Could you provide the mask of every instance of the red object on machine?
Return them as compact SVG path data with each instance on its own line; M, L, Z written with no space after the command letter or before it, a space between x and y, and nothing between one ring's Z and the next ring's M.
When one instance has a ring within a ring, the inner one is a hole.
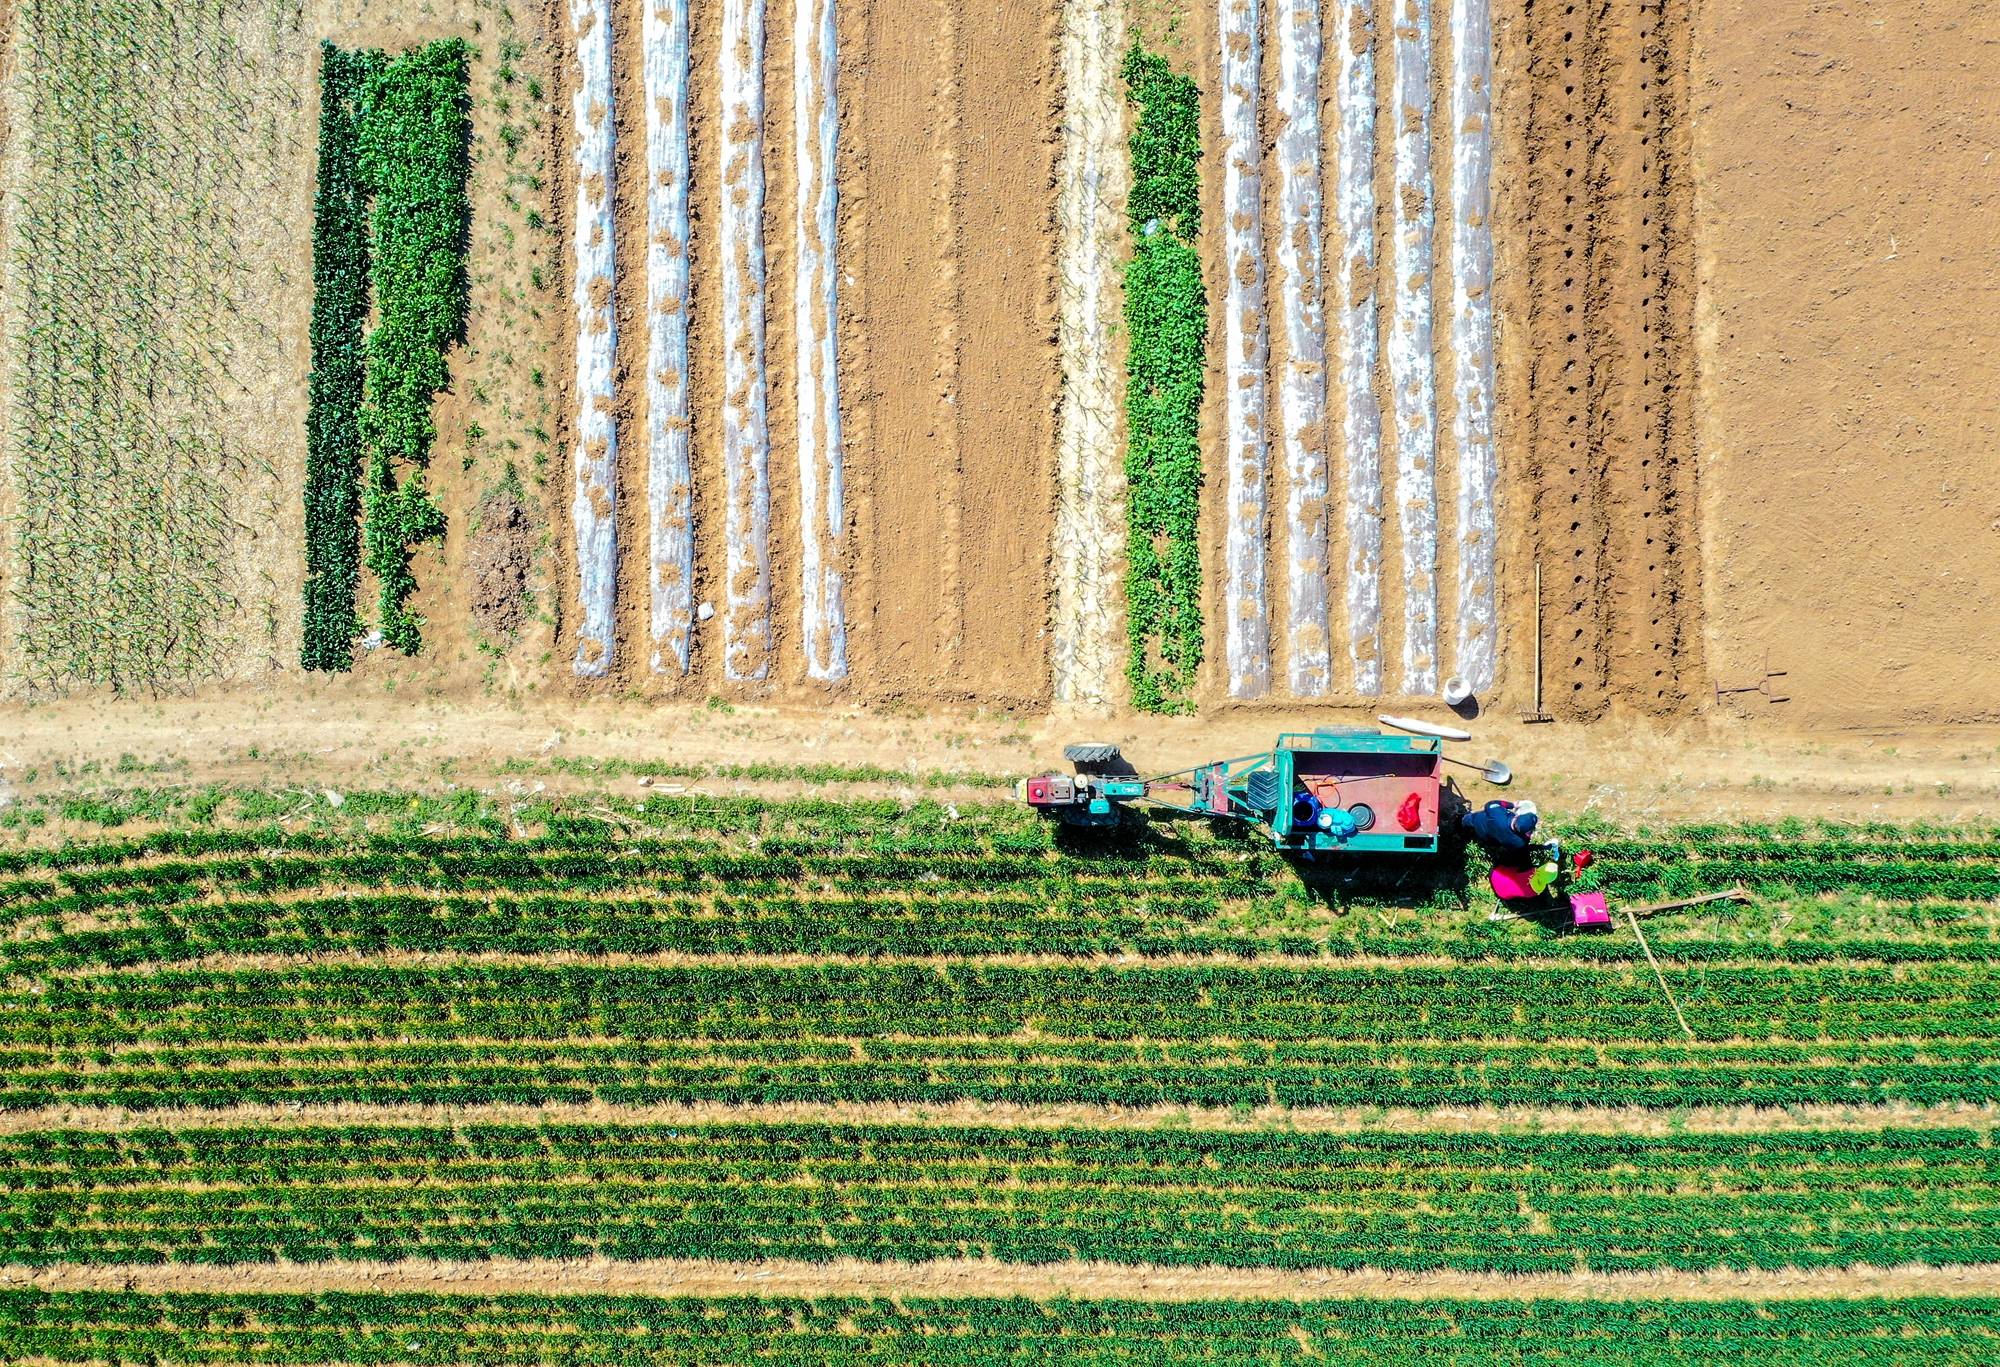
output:
M1411 792L1398 809L1397 818L1400 825L1405 832L1417 830L1422 821L1422 802L1420 793Z
M1075 782L1068 776L1051 774L1028 779L1025 786L1025 796L1028 803L1035 806L1068 804L1075 796Z

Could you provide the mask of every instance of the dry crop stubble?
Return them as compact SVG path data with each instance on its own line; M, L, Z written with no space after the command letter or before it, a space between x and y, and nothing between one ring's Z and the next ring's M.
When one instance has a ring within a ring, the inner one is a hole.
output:
M299 287L258 243L300 139L295 83L306 53L296 6L277 3L246 12L207 2L170 13L132 0L90 8L33 0L14 9L16 213L11 216L9 322L15 336L9 414L10 555L7 668L16 689L42 696L90 686L158 694L267 665L284 646L281 616L295 615L296 581L276 583L264 540L289 523L277 492L285 475L231 423L263 399L277 344L258 293L293 301Z

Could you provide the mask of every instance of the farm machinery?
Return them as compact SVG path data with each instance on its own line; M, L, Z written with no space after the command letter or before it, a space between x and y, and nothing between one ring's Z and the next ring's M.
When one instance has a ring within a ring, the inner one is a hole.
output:
M1042 814L1080 828L1114 826L1125 808L1147 806L1245 823L1268 835L1277 851L1307 856L1335 852L1388 855L1429 855L1439 850L1444 758L1440 739L1428 736L1394 735L1366 728L1324 728L1310 732L1281 734L1271 751L1212 762L1153 777L1131 776L1114 746L1072 744L1064 753L1078 771L1074 774L1048 773L1018 781L1015 795Z

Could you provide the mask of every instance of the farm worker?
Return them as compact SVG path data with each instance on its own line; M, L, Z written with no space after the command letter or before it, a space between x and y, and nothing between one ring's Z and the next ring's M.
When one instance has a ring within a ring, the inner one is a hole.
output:
M1532 808L1522 809L1510 802L1494 799L1476 811L1468 812L1461 817L1461 828L1489 857L1496 867L1527 869L1534 866L1531 852L1532 838L1538 824L1538 815Z

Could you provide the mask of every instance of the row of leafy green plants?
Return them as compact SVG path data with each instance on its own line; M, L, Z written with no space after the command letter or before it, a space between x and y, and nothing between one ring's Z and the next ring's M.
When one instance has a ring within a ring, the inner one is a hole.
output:
M916 1261L959 1256L1029 1264L1074 1260L1192 1265L1549 1271L1985 1264L2000 1261L2000 1228L1965 1216L2000 1201L2000 1176L1978 1131L1921 1129L1653 1136L1562 1134L1189 1132L1185 1131L780 1124L776 1125L339 1127L181 1131L39 1131L0 1138L0 1255L13 1264L611 1257Z
M1032 827L961 836L917 827L866 837L805 833L740 843L635 837L610 845L581 838L441 837L409 844L389 835L337 841L296 831L163 836L100 850L102 861L0 877L0 969L10 976L115 968L216 955L392 951L623 954L918 956L1052 955L1056 957L1202 955L1239 958L1449 955L1462 960L1632 961L1641 951L1631 935L1569 936L1536 921L1482 916L1439 893L1416 907L1391 901L1319 902L1269 865L1208 842L1169 846L1139 859L1102 862L1067 858ZM1816 862L1778 844L1747 858L1685 860L1670 849L1631 850L1604 883L1623 902L1685 886L1749 881L1765 899L1760 905L1655 919L1651 942L1677 965L1992 961L2000 866L1962 842L1861 860ZM1819 900L1815 894L1858 887L1878 900Z
M356 628L355 602L359 584L358 476L361 446L358 422L365 382L364 335L369 310L368 197L359 164L359 120L369 76L380 67L379 53L347 50L322 44L319 146L313 234L314 298L310 329L312 368L309 378L305 486L305 575L302 662L307 669L344 669L350 665Z
M1519 921L1438 924L1415 914L1392 930L1368 914L1349 916L1324 933L1248 933L1214 921L1236 886L1219 880L1070 880L1036 869L1002 869L987 886L968 881L913 890L890 870L924 866L913 858L818 871L810 889L785 885L763 870L737 884L724 883L731 861L712 857L677 868L653 887L634 877L541 882L557 891L537 895L532 878L510 877L505 892L479 891L486 874L455 879L456 893L372 892L351 889L295 900L216 896L202 880L113 897L69 897L32 905L37 916L0 945L0 976L37 975L158 964L230 954L299 955L399 952L611 955L686 954L721 956L790 954L855 957L1042 955L1073 958L1196 955L1242 959L1445 955L1467 961L1552 959L1597 964L1629 963L1643 953L1631 936L1561 936ZM1995 948L1991 913L1964 906L1951 919L1925 914L1872 936L1841 932L1833 918L1799 932L1773 935L1773 910L1722 934L1695 925L1659 924L1649 943L1677 964L1989 961ZM81 923L50 925L46 912L57 907Z
M319 180L315 199L313 369L309 387L306 517L307 566L302 662L307 669L344 670L352 667L360 568L364 563L378 584L380 625L385 643L411 654L421 645L421 621L406 605L416 586L409 566L415 546L443 534L444 517L428 493L425 474L435 436L432 402L449 381L447 354L464 336L469 303L466 260L470 233L469 48L461 39L442 39L396 57L322 44Z
M1277 863L1253 832L1190 822L1133 823L1103 836L1069 833L1013 803L837 796L774 800L764 796L650 793L641 798L605 791L568 794L488 792L467 784L443 793L394 788L344 791L338 804L312 789L205 786L104 787L88 792L35 792L32 786L42 775L32 769L9 777L28 788L0 814L0 842L10 833L29 847L0 852L0 871L150 857L156 850L283 848L287 841L384 833L408 837L567 831L579 839L622 840L634 829L699 835L897 838L918 829L976 850L981 833L1005 832L1013 840L1035 831L1038 845L1097 860L1153 858L1205 842ZM1992 857L2000 842L2000 828L1980 824L1803 822L1704 823L1624 830L1588 817L1560 819L1560 830L1571 845L1588 844L1615 860L1628 840L1675 858L1752 848L1785 852L1849 850L1854 856L1942 859ZM829 783L820 766L661 766L659 773ZM120 840L69 841L57 850L36 833L56 822L105 828L162 828ZM925 786L953 786L962 775L940 774Z
M1193 81L1174 72L1164 56L1135 46L1122 66L1128 101L1137 110L1130 137L1132 184L1126 208L1133 234L1133 255L1124 272L1124 314L1128 338L1126 401L1128 510L1126 591L1129 651L1126 671L1134 707L1153 712L1188 712L1203 652L1199 512L1203 465L1199 423L1206 375L1207 305L1201 267L1200 94Z
M642 802L535 797L511 804L472 792L445 798L362 792L346 795L338 809L296 791L257 799L219 793L187 822L142 836L0 851L0 903L15 905L57 889L80 892L205 876L215 883L289 877L282 868L312 869L314 860L397 852L408 869L430 859L490 861L496 872L548 849L672 861L688 854L676 841L719 842L745 859L809 860L917 853L958 856L969 879L981 859L1036 856L1053 869L1110 876L1197 875L1228 867L1299 900L1363 901L1372 890L1396 896L1399 882L1429 891L1438 907L1481 895L1424 865L1377 865L1348 879L1314 880L1275 856L1255 836L1188 825L1137 830L1124 839L1078 840L1013 808L900 803L651 797ZM1738 881L1771 896L1835 892L1893 900L1990 900L2000 893L2000 843L1990 836L1939 839L1901 834L1687 839L1678 835L1608 835L1593 842L1599 857L1582 881L1631 899ZM172 865L166 872L118 872L118 865ZM279 815L291 818L287 825L244 824Z
M229 1106L246 1103L486 1104L848 1101L933 1104L967 1100L1027 1105L1438 1107L1493 1105L1676 1109L1695 1106L1785 1107L1812 1104L1990 1104L2000 1097L2000 1073L1990 1041L1915 1044L1890 1040L1697 1045L1629 1041L1604 1044L1398 1043L998 1040L580 1040L554 1036L532 1041L349 1039L345 1042L125 1043L0 1047L0 1108Z
M991 1367L1062 1362L1080 1367L1191 1367L1195 1364L1337 1361L1356 1367L1509 1367L1526 1361L1587 1361L1601 1367L1697 1367L1722 1360L1748 1367L1879 1367L1888 1352L1903 1367L1981 1367L1990 1362L2000 1300L1978 1296L1775 1300L1561 1300L1371 1299L1158 1301L1140 1299L640 1297L593 1295L282 1294L74 1292L0 1290L0 1352L16 1360L286 1364L521 1363L645 1367L696 1360L722 1367L816 1367L854 1361L893 1367Z
M546 1040L1002 1039L1032 1035L1056 1041L1327 1041L1380 1045L1492 1041L1640 1044L1676 1037L1675 1016L1648 972L1630 965L1586 970L1558 963L1263 965L934 962L499 964L452 959L442 963L207 966L15 980L0 992L0 1042L44 1048L126 1044L298 1043L308 1040ZM1665 970L1698 1038L1716 1043L2000 1038L2000 978L1984 966L1959 964L1673 967Z

